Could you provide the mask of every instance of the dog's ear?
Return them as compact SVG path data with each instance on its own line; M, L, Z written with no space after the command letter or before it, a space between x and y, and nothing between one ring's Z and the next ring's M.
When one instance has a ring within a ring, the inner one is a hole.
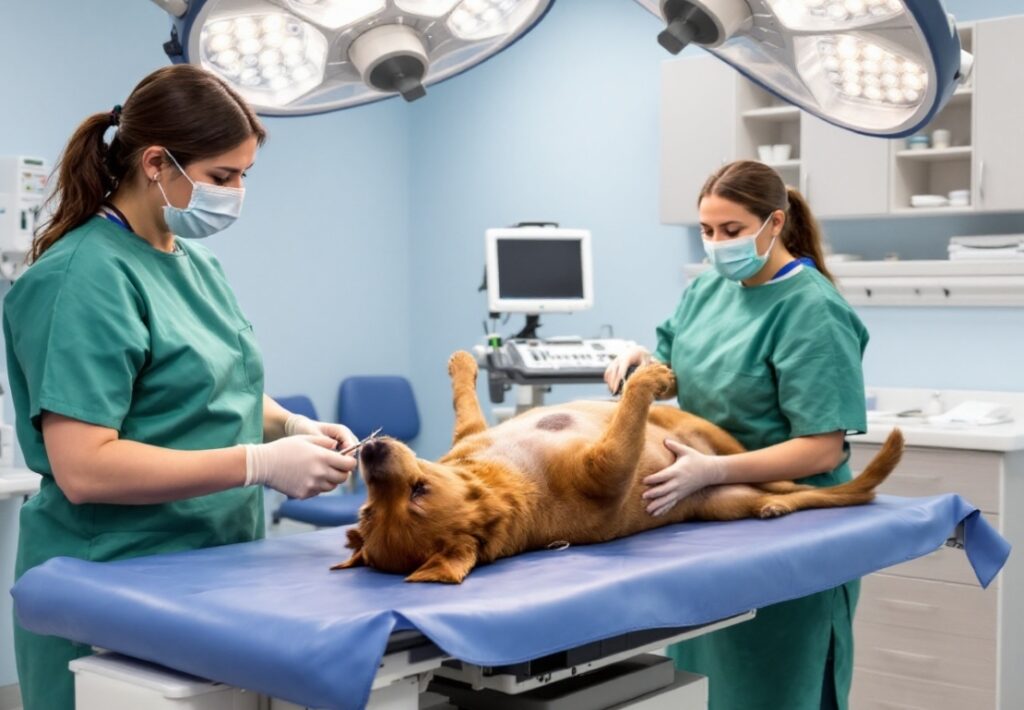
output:
M347 569L360 566L364 566L366 563L362 550L364 539L357 529L352 528L347 531L347 547L354 550L353 554L347 561L334 565L329 569L336 570Z
M406 578L406 582L430 582L454 584L461 583L477 563L478 556L476 542L462 541L448 546L430 557L414 572Z

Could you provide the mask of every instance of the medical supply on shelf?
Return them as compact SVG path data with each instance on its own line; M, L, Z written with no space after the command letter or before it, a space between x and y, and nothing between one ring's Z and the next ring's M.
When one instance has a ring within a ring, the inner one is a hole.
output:
M920 194L918 195L912 195L910 199L911 206L915 208L933 208L949 206L949 198L942 195Z
M906 143L908 150L925 150L929 148L932 140L926 135L916 135L907 138Z
M1020 234L969 236L951 238L948 247L949 260L1024 260L1024 235Z
M932 132L931 137L931 144L933 149L945 149L950 147L952 136L951 131L944 129L937 129Z
M971 191L969 189L951 190L948 195L950 207L968 207L970 204Z

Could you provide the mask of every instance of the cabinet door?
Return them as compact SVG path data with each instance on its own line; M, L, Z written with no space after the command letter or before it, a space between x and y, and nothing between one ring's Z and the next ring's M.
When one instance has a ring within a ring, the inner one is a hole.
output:
M1024 93L1021 89L1021 63L1024 58L1021 41L1024 36L1024 17L1017 16L977 23L975 30L975 46L976 62L974 70L975 98L975 164L976 186L975 203L980 211L1024 210L1024 184L1019 176L1024 162L1024 141L1021 137L1021 128L1024 124Z
M715 57L698 57L664 62L662 66L661 141L661 222L677 224L698 224L697 200L701 188L709 175L735 155L736 72Z
M820 218L886 214L889 210L889 175L890 143L887 139L860 135L829 124L805 112L801 118L802 170L800 189L809 201L815 215Z

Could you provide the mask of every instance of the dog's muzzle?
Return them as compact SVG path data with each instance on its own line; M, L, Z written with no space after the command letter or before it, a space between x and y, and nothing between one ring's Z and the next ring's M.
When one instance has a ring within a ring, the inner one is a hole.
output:
M389 458L390 454L389 446L387 442L383 440L374 440L363 446L360 452L360 461L362 465L363 473L367 480L371 480L386 475L386 471L380 465Z

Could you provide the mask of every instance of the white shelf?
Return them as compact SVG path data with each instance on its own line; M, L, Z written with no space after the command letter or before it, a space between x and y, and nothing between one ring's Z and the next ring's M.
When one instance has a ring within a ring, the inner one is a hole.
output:
M792 160L777 162L770 162L765 164L777 170L790 169L799 169L801 165L801 161L797 158Z
M828 267L838 281L840 289L851 305L870 306L975 306L1024 307L1024 261L1002 261L898 260L894 261L853 261L829 263ZM692 264L685 267L686 276L693 278L710 267L706 264Z
M949 148L939 149L934 148L913 150L907 149L897 151L896 156L901 159L923 161L944 161L956 159L970 159L974 149L970 146L958 146Z
M786 121L799 119L800 115L800 109L795 106L774 106L772 107L760 108L748 110L742 113L744 119L771 121Z

